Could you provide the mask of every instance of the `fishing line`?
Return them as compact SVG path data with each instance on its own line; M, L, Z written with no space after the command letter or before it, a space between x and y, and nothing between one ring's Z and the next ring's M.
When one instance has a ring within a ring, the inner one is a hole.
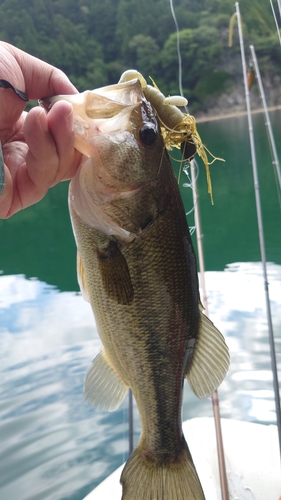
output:
M198 167L196 162L193 158L190 162L191 167L192 187L195 225L197 237L197 243L200 267L201 283L203 294L203 302L207 317L208 315L208 305L205 284L205 270L202 240L201 226L200 219L198 201L198 195L196 187L195 164L197 168L197 177L198 175ZM222 500L229 500L228 487L224 452L220 416L218 392L214 391L212 398L213 410L216 434L217 449L218 457L219 472ZM180 51L180 40L178 24L176 18L173 7L173 0L170 1L171 12L175 23L177 34L177 44L179 67L179 87L182 97L182 61ZM186 106L186 112L188 112Z
M187 177L187 178L189 182L183 183L183 187L191 189L193 194L193 200L194 198L194 192L195 186L194 186L192 181L192 177L189 172L190 168L195 168L195 180L197 180L199 175L199 169L197 163L196 163L191 167L190 163L186 162L183 168L183 171ZM189 226L190 235L194 234L196 230L196 226L195 225L193 226ZM193 205L191 209L187 212L186 211L186 216L188 216L195 211L195 206Z
M277 0L277 2L279 10L280 18L281 16L281 4L280 0Z
M189 171L191 168L190 162L186 162L183 168L183 171L189 180L190 182L190 184L187 183L183 185L187 187L193 188L192 185L192 181L191 177L189 173ZM195 176L195 181L197 181L199 177L199 168L197 163L196 162L194 166Z
M190 131L190 139L186 136L180 140L182 154L182 158L190 163L192 168L196 162L194 158L196 152L203 162L205 166L207 179L208 191L210 195L212 205L213 201L211 179L209 167L215 160L224 161L222 158L218 158L213 155L202 142L197 130L195 118L189 114L187 105L181 107L183 108L185 117L180 125L187 126ZM173 0L170 0L170 6L175 25L177 37L177 46L179 70L179 88L181 97L184 99L182 81L182 62L180 46L180 32L173 6ZM182 169L182 165L181 163L178 175L178 185ZM207 152L214 159L210 162L208 161ZM174 146L173 141L169 141L171 146ZM173 135L172 133L170 139L174 139ZM194 151L189 151L193 146ZM172 132L178 132L175 128ZM167 147L167 143L165 140L165 144Z
M179 28L173 5L173 0L170 0L170 8L171 12L174 22L176 30L177 40L177 44L178 66L178 83L180 95L184 97L183 91L182 80L182 62L180 44L180 35ZM182 185L187 188L193 189L192 183L190 178L186 171L188 166L182 167L182 161L180 161L180 165L178 175L178 185L180 182L181 173L183 170L191 182ZM187 216L194 212L195 209L194 204L191 209L186 213L186 217ZM196 226L189 227L191 236L196 230ZM196 161L192 160L193 165L199 170ZM184 161L185 165L189 164L192 169L191 162ZM184 106L184 111L188 114L188 110L187 106ZM198 173L196 177L198 179Z
M180 38L179 29L173 6L173 0L170 0L170 7L172 16L176 27L177 39L177 52L178 56L179 72L178 79L179 77L179 86L180 94L183 98L182 78L182 63L180 47Z

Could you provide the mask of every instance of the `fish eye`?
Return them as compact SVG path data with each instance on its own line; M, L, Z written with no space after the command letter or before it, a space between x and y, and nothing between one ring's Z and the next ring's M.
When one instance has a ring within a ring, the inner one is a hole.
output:
M141 140L144 145L149 146L153 145L155 142L157 138L157 131L154 125L152 124L146 124L140 129L139 134Z

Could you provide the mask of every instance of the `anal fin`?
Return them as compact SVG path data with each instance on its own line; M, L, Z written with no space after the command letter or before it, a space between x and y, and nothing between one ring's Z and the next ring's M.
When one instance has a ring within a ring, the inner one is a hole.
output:
M195 350L193 357L191 366L186 376L190 386L193 391L200 399L211 395L222 382L228 370L229 364L229 352L223 336L210 320L203 312L203 308L201 304L199 305L200 315L200 325Z
M124 383L111 365L107 358L104 350L102 350L93 361L91 366L86 375L84 386L84 394L86 401L99 410L113 411L119 407L125 397L128 388Z

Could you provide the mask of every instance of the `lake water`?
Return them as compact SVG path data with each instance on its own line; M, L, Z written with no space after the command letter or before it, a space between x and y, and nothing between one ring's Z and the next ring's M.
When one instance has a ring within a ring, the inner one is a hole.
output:
M82 300L76 280L75 257L76 252L67 209L67 184L62 184L51 190L42 202L0 223L0 378L0 500L80 500L128 457L128 401L124 401L120 409L112 413L98 412L83 401L83 380L91 361L101 348L90 306ZM210 317L225 335L231 354L231 365L228 375L219 390L222 417L272 424L276 421L268 338L262 270L261 266L249 145L246 117L200 124L199 130L204 142L214 154L225 159L225 164L217 162L211 167L215 205L211 206L206 189L205 173L201 167L198 181L206 270L206 279ZM281 371L281 216L262 114L253 117L260 180L268 269L268 277L278 365ZM183 419L212 415L211 399L199 400L185 386ZM270 114L280 157L280 111ZM192 205L190 189L181 187L187 212ZM138 439L140 424L135 408L134 438ZM181 185L189 180L183 175ZM188 222L193 225L192 213Z

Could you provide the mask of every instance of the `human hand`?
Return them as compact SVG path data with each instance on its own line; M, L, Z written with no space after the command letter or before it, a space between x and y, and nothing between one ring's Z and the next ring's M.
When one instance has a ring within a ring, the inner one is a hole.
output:
M11 90L0 88L0 136L5 166L5 187L0 199L0 218L8 218L16 212L33 204L42 199L50 187L61 181L73 177L78 167L81 156L74 148L73 115L71 105L65 101L58 101L47 114L41 107L32 108L28 113L24 112L25 102ZM48 64L4 42L0 42L0 78L8 81L15 87L25 92L30 100L38 99L47 96L62 94L73 94L77 92L64 73Z

